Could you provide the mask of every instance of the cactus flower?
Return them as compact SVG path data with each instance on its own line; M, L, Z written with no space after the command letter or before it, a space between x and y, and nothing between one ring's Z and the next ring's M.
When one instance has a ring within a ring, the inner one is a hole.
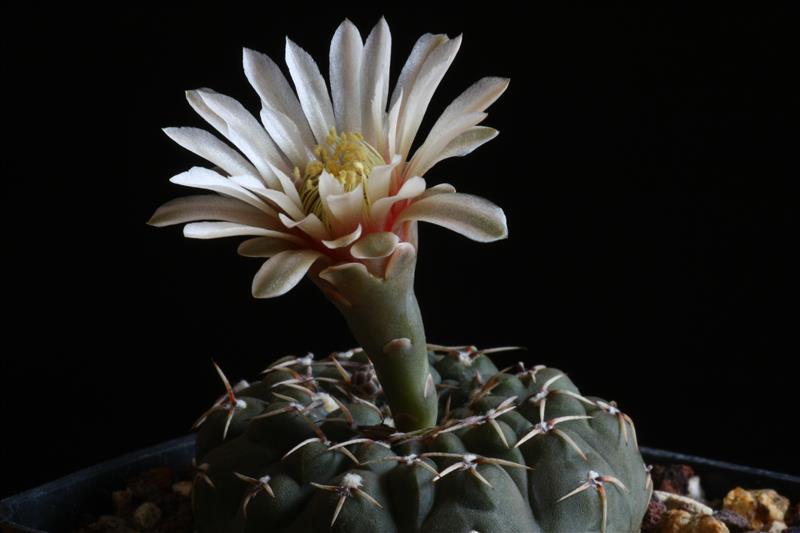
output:
M195 167L170 179L173 183L217 193L179 198L159 207L149 223L158 226L186 223L184 236L203 239L236 236L252 236L238 248L243 256L270 258L255 276L252 295L263 298L282 295L299 282L317 260L326 265L361 263L373 274L384 278L388 259L400 248L416 244L415 222L424 221L444 226L477 241L490 241L507 237L506 222L502 210L484 199L456 192L450 184L427 185L424 174L442 159L465 155L497 135L497 130L479 125L486 117L485 110L506 90L508 79L487 77L474 84L448 106L413 155L408 155L430 100L459 49L462 37L426 34L418 40L389 99L390 31L382 18L364 42L356 27L347 19L338 27L330 46L330 90L312 57L288 38L285 59L297 93L290 86L277 64L264 54L244 49L244 72L261 100L260 122L234 99L206 88L186 92L190 105L234 147L208 132L197 128L165 128L166 134L183 147L208 160L214 168Z
M485 110L507 89L507 78L484 77L458 96L443 112L412 156L410 152L431 98L460 48L461 37L426 34L418 39L389 97L391 36L386 21L382 18L364 41L356 27L347 19L337 28L330 46L330 89L311 55L287 38L285 58L294 86L294 91L276 63L265 55L245 48L243 59L245 74L261 100L260 122L235 99L205 88L186 92L189 104L231 144L200 128L166 128L165 133L180 145L209 161L213 168L195 167L170 179L173 183L216 193L182 197L161 205L148 223L163 226L185 223L184 235L191 238L250 237L239 246L240 255L267 259L253 279L253 296L265 299L286 293L308 274L344 315L357 340L371 358L400 428L422 428L435 424L436 404L421 317L413 290L418 221L432 222L483 243L507 237L506 217L499 207L480 197L459 193L449 183L428 187L423 175L442 159L466 155L498 134L494 129L479 125L487 117Z

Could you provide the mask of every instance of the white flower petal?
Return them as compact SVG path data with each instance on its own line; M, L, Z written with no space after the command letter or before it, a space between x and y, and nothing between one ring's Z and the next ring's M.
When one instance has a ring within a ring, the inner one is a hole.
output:
M193 91L187 91L187 98L194 109L208 120L207 114L213 114L216 118L211 124L227 138L250 160L271 187L276 182L269 167L268 161L281 168L288 168L287 164L277 147L257 119L251 114L235 99L208 89L200 89Z
M498 134L495 129L479 129L475 127L481 120L473 122L469 117L486 116L481 113L500 97L507 88L510 80L506 78L487 77L478 81L465 91L448 106L434 125L425 141L415 155L408 175L423 175L438 162L449 157L466 155Z
M378 200L387 196L390 190L392 175L394 170L401 161L400 156L395 156L390 164L375 166L370 173L366 183L367 195L370 205Z
M387 140L387 152L384 157L388 156L393 158L396 156L401 158L401 160L405 160L405 157L399 153L398 140L398 124L400 111L405 100L402 91L397 101L393 103L386 118L384 126L384 134Z
M389 232L376 232L368 235L353 245L350 250L351 254L354 258L362 260L377 259L387 257L393 253L400 239L395 233Z
M269 298L279 296L286 293L299 283L316 260L323 257L321 253L311 250L291 250L278 253L262 265L253 280L252 289L253 296L257 298Z
M410 220L430 222L442 226L479 242L489 242L506 238L508 233L506 219L502 209L487 200L476 196L460 193L450 193L431 196L417 201L402 211L397 220L397 223Z
M319 177L318 192L323 209L328 213L330 213L330 208L328 202L328 198L335 195L344 194L344 189L342 184L327 172L328 171L323 171Z
M294 167L303 168L312 155L308 149L309 145L306 144L295 122L286 115L265 105L260 112L261 122L268 133L275 143L285 155Z
M423 194L418 197L418 200L439 194L447 194L456 192L456 188L450 184L445 183L441 183L427 189Z
M229 139L229 129L227 124L216 112L212 111L200 96L198 91L189 90L184 93L190 106L208 123L225 137Z
M276 211L256 196L239 185L211 170L199 167L193 167L190 170L169 178L171 182L179 185L209 190L240 200L272 216L276 216Z
M290 241L285 240L272 237L256 237L242 242L239 246L237 252L244 257L257 257L266 258L274 256L281 252L288 250L296 249L298 245Z
M392 94L390 105L394 105L399 99L401 92L408 92L418 76L423 64L430 54L435 48L447 41L448 37L442 34L437 35L426 33L417 40L413 48L402 69Z
M290 197L295 204L302 208L302 201L299 193L293 179L276 167L272 167L273 170L281 185L282 191Z
M455 57L460 47L462 38L459 36L451 40L447 40L432 50L421 67L413 85L407 93L407 100L400 113L398 138L399 146L399 153L405 157L407 156L431 99L435 91Z
M301 208L287 195L282 192L272 189L265 188L257 179L246 176L233 176L230 180L260 197L268 200L274 204L289 216L296 220L302 219L305 215Z
M315 140L296 95L278 65L266 55L246 48L243 51L243 61L245 73L251 84L260 97L263 105L286 116L296 127L302 139L304 145L310 147L315 145Z
M451 141L434 157L424 162L421 161L417 170L418 174L423 175L429 171L433 166L448 158L465 156L497 136L499 132L492 128L480 126L475 126L463 132Z
M184 236L188 238L201 239L210 239L243 236L255 236L272 237L294 242L300 245L306 245L305 241L295 235L290 234L268 229L227 222L195 222L184 225Z
M330 129L335 126L333 111L326 84L313 58L304 50L287 38L286 43L286 61L296 88L302 108L318 144L324 144Z
M386 139L383 133L383 118L386 112L388 96L391 55L391 36L386 20L382 17L370 33L363 50L361 88L362 108L361 106L362 133L365 140L381 154L387 153Z
M483 112L497 100L506 90L510 82L509 78L485 77L475 83L454 100L443 112L430 131L429 138L433 138L452 121L463 115Z
M362 226L359 224L354 231L348 234L333 240L323 240L322 242L326 247L330 249L334 249L343 248L348 246L359 239L362 233Z
M241 174L259 175L257 169L239 153L209 132L198 128L184 127L163 128L164 133L179 145L212 163L220 168L230 175Z
M372 224L376 227L383 227L387 216L391 207L398 201L414 198L424 193L426 187L426 183L424 179L420 177L412 177L404 183L395 195L380 199L371 206L370 211L370 219Z
M332 40L329 55L331 89L336 126L340 132L358 132L362 131L361 122L361 92L360 79L363 44L362 38L357 28L349 20L345 20L337 29Z
M329 233L327 229L320 219L316 215L312 213L297 221L291 219L284 214L280 213L278 217L285 227L292 229L297 227L312 238L319 241L329 238Z
M406 176L423 175L422 168L429 168L439 155L449 144L453 140L466 131L475 126L486 118L486 113L471 113L456 117L439 131L435 136L429 135L417 151L404 172Z
M196 221L220 221L233 222L251 226L278 229L277 220L261 211L237 199L225 197L215 194L208 195L195 195L177 198L170 201L159 207L147 223L157 227L162 227Z
M334 232L338 234L351 231L360 220L361 220L364 206L364 195L363 184L359 184L356 188L351 191L340 194L327 196L327 204L333 219Z

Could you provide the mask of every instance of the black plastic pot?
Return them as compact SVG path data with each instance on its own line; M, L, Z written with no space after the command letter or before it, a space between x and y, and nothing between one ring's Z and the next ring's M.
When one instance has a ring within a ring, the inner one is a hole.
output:
M56 533L67 532L88 515L109 512L109 492L123 487L128 479L144 470L157 466L169 466L179 471L188 468L194 451L194 436L187 436L162 443L77 472L57 480L0 501L0 523L4 533ZM718 498L737 485L752 489L772 488L796 502L800 497L800 477L727 463L684 454L643 447L642 452L647 463L674 463L691 465L702 478L702 484L709 498Z

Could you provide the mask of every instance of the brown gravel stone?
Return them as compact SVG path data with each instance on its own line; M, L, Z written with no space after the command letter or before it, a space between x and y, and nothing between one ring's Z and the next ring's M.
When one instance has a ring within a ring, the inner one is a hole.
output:
M676 509L667 511L655 532L659 533L730 533L726 525L712 516L708 515L693 515L687 511Z
M188 499L191 495L193 485L191 481L186 480L177 482L172 485L172 491Z
M112 492L112 503L114 510L114 514L117 516L123 516L128 514L131 512L132 506L133 493L128 489L115 491Z
M641 531L647 533L657 531L657 527L663 516L667 511L666 506L661 502L651 498L647 510L642 522Z
M732 510L744 516L749 522L751 529L755 531L770 531L774 523L779 523L775 528L779 528L789 507L789 500L771 489L749 491L738 487L728 493L722 502L725 509Z
M134 526L140 529L151 529L162 519L162 511L156 504L149 502L145 502L138 507L134 512L133 517L133 522Z
M694 470L689 465L654 465L651 474L653 481L655 490L674 493L674 494L687 495L689 479L695 476Z
M745 533L751 530L749 522L743 515L731 510L723 509L723 510L715 512L713 516L722 522L727 526L731 533Z

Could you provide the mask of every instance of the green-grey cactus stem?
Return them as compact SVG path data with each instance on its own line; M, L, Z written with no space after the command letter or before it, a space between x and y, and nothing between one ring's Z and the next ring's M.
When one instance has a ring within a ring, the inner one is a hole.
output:
M434 426L437 420L437 395L428 361L427 346L421 314L413 288L416 257L413 246L403 243L388 262L385 277L373 276L363 264L352 263L311 273L312 278L344 316L356 340L372 361L390 407L397 430L412 431Z

